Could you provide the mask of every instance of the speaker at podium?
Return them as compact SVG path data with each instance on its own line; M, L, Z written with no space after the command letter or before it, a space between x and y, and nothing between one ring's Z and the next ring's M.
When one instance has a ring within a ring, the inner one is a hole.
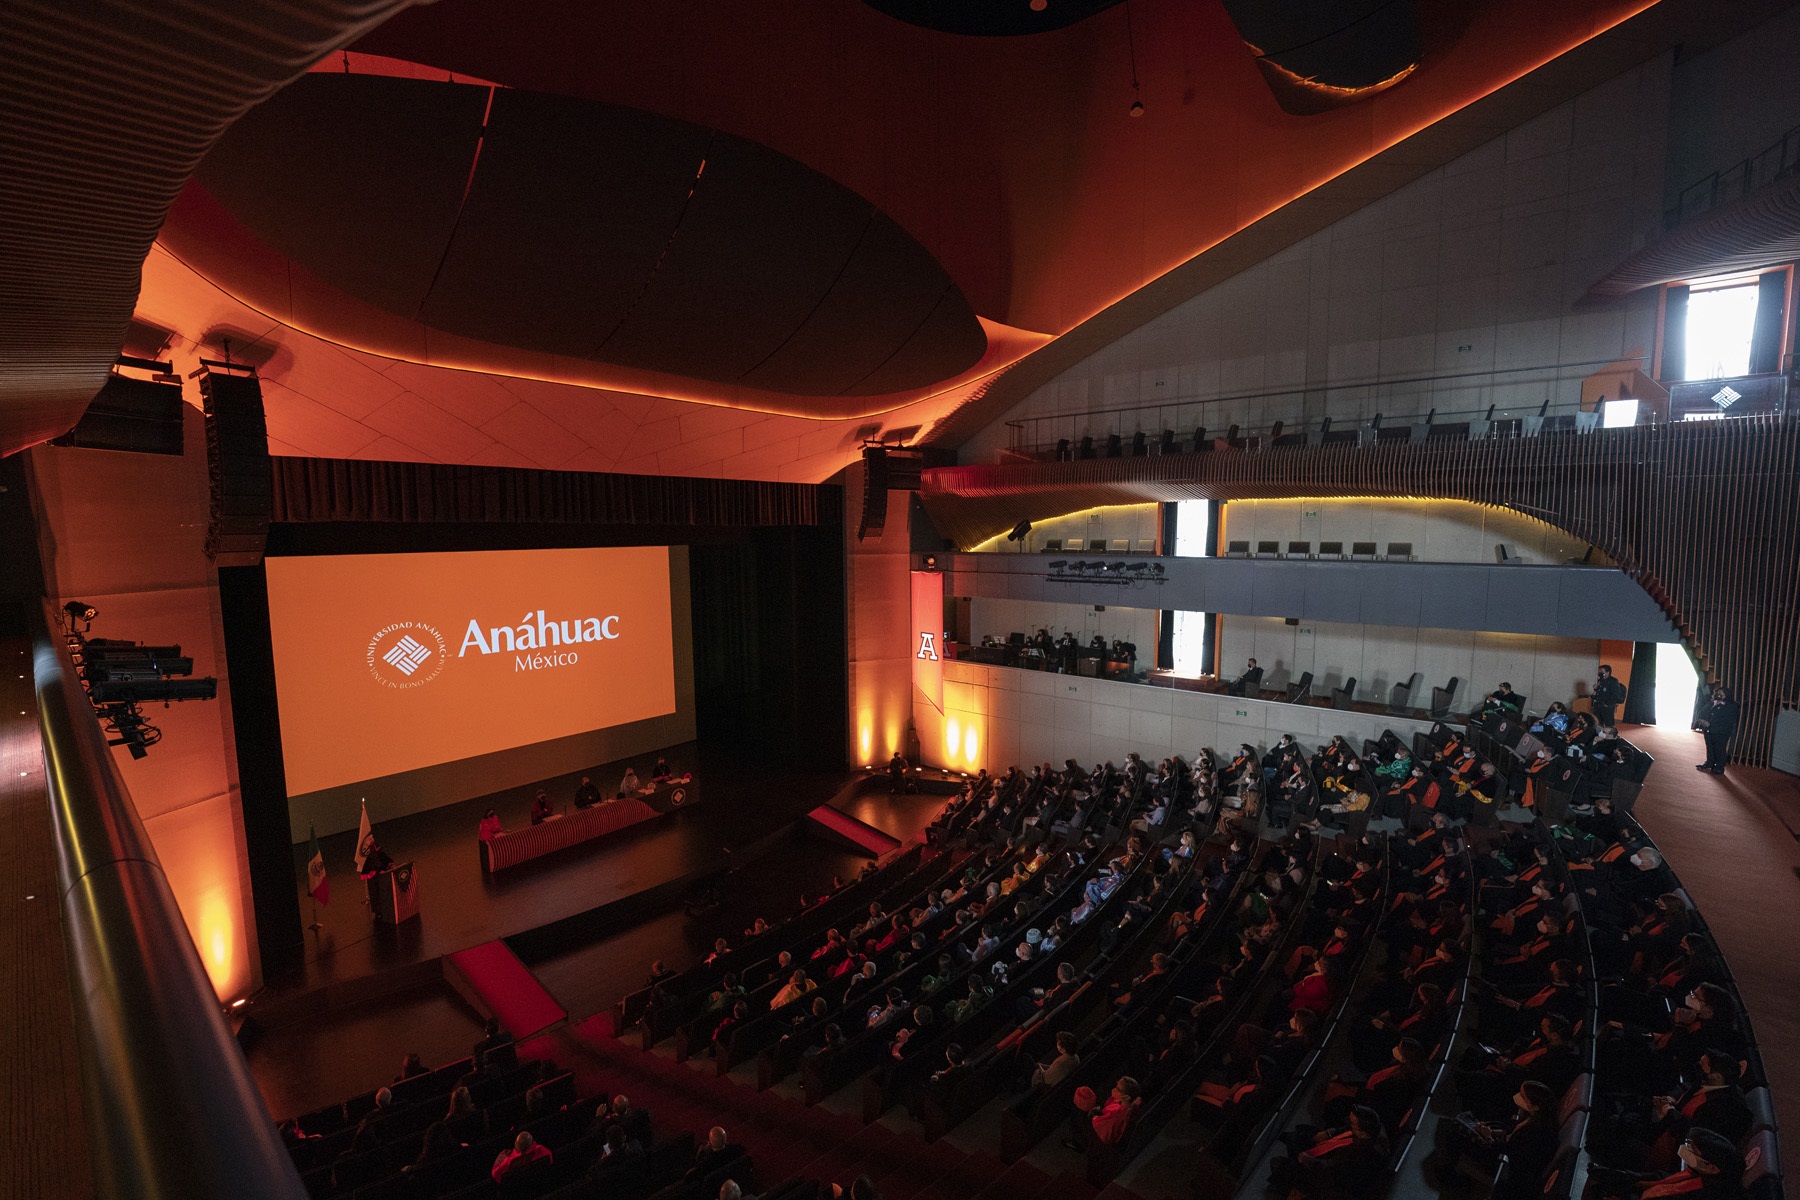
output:
M413 862L409 861L379 872L370 878L369 885L371 907L375 922L396 926L419 915L418 878Z

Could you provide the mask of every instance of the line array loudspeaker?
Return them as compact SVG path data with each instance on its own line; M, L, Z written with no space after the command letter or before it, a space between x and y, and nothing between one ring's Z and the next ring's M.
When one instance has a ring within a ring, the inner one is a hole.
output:
M204 405L210 487L210 508L206 552L221 565L257 565L261 560L273 511L273 484L263 401L258 378L210 370L201 376L200 383Z

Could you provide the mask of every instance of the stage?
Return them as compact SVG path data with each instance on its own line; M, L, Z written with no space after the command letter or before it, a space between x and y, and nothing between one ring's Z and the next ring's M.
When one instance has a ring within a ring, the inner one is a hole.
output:
M694 772L693 804L492 875L482 869L476 829L483 812L493 807L508 829L529 825L530 801L540 787L566 812L579 775L565 776L376 824L373 835L397 862L413 862L419 882L420 916L397 927L375 924L353 865L354 831L319 839L331 886L329 904L315 905L306 890L307 845L294 846L294 877L303 921L316 918L322 928L306 931L304 961L269 981L254 1007L265 1026L379 995L409 990L437 981L441 956L497 939L507 939L528 962L580 952L598 940L682 907L704 883L801 837L794 825L811 809L837 799L839 809L905 841L922 830L946 797L913 795L890 804L883 778L869 781L857 795L860 778L844 772L751 766L706 756L693 742L663 752L675 773ZM772 921L792 910L799 898L829 888L833 876L859 871L866 859L809 840L806 851L778 873L781 893L757 897L767 910L749 911L734 894L732 913L746 924L758 914ZM624 771L624 762L599 765L587 772L608 794ZM655 757L632 763L646 773Z

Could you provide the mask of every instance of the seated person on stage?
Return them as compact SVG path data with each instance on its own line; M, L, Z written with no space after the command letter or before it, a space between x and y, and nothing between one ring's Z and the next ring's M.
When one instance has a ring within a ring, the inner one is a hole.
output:
M589 776L583 775L574 795L574 804L577 809L585 809L595 806L603 801L598 788L592 782Z
M665 782L673 778L674 773L667 763L665 758L659 757L652 772L651 778L653 783L658 784Z
M1242 697L1246 696L1255 697L1260 691L1261 682L1264 674L1254 658L1249 658L1244 673L1227 685L1227 691L1230 695Z
M634 795L640 790L641 784L633 767L627 766L616 793L617 798L623 798Z
M503 831L502 823L495 810L490 807L481 818L478 829L478 836L481 841L488 841Z
M531 824L535 826L543 823L552 816L552 808L547 793L543 790L539 790L535 796L530 811Z

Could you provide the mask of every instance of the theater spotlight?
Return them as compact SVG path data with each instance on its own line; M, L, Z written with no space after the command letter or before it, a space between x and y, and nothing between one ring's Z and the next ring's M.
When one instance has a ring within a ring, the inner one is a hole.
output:
M1059 572L1065 569L1069 566L1068 560L1053 560L1048 565L1048 569L1053 572Z
M922 564L926 570L937 570L939 563L938 557L934 554L928 554L923 557Z
M1017 542L1022 541L1033 527L1029 520L1020 520L1007 535L1007 540Z
M1125 566L1125 570L1136 573L1145 572L1148 568L1148 564L1142 563L1132 563Z
M72 619L87 622L91 622L98 614L97 608L82 601L71 600L63 605L64 610Z
M1152 576L1159 578L1165 574L1165 567L1161 564L1150 564L1149 569Z

